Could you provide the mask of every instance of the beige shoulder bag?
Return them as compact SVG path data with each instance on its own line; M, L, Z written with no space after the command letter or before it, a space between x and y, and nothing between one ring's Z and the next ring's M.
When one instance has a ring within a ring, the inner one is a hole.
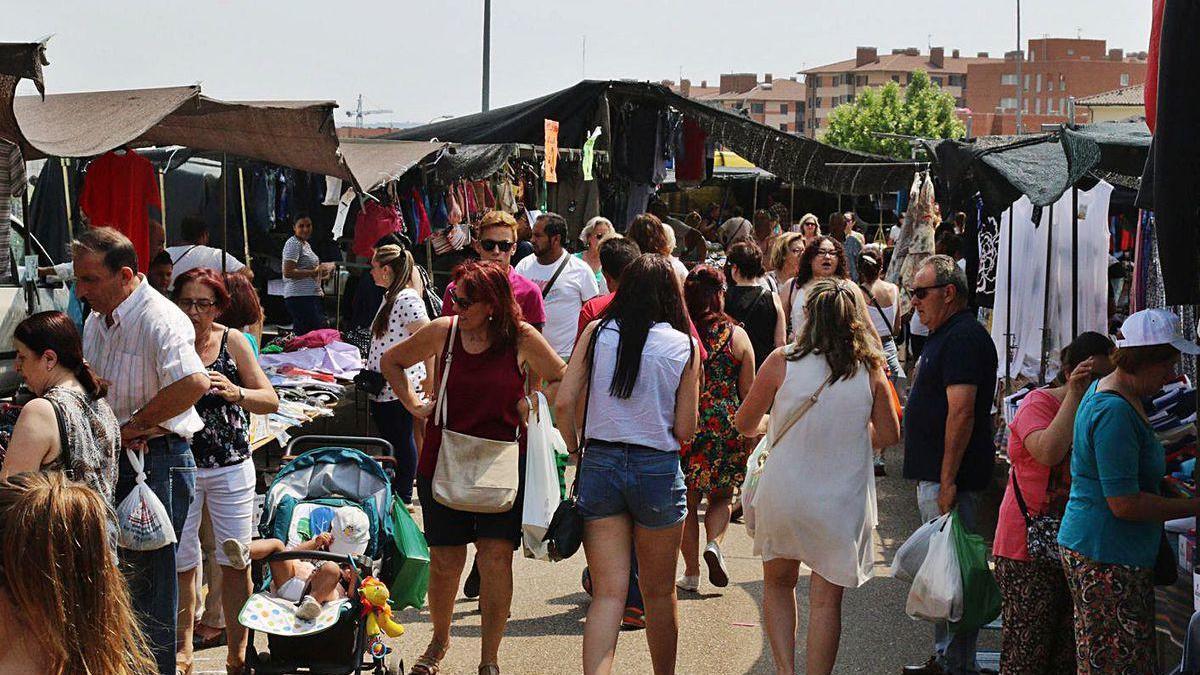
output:
M478 513L501 513L510 510L515 503L519 485L519 428L514 430L514 441L501 441L476 437L449 430L447 423L447 384L452 364L452 357L457 328L457 317L453 317L445 351L445 357L433 419L441 428L441 445L432 483L433 498L439 503L456 510Z

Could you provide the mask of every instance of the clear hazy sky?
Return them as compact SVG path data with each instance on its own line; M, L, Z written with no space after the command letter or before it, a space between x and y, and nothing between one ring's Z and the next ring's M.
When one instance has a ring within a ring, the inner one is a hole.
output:
M205 94L225 99L335 99L347 110L361 92L367 108L391 108L394 113L369 117L368 122L404 121L425 122L440 115L474 113L480 106L482 0L343 0L169 0L157 2L123 0L39 0L8 8L0 35L2 41L30 41L50 34L47 93L202 83ZM491 105L495 107L537 96L588 78L679 79L716 81L721 72L770 72L781 78L807 67L853 57L856 45L876 46L883 52L900 47L929 45L999 55L1015 46L1015 0L602 0L493 0ZM1043 36L1100 38L1129 52L1147 49L1151 0L1026 0L1022 7L1022 38Z

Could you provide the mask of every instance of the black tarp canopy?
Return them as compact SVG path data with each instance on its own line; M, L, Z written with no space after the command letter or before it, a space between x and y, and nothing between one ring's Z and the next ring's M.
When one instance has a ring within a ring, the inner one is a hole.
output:
M907 189L912 180L913 164L878 156L839 149L808 138L785 133L735 113L679 96L663 85L645 82L589 80L538 98L484 112L408 129L386 136L393 139L479 144L521 143L539 145L544 142L544 119L559 121L559 146L581 148L588 132L599 125L604 131L597 145L614 152L614 118L627 106L664 110L671 107L696 120L710 138L790 184L835 194L864 195ZM634 148L635 152L654 153L653 146ZM614 160L614 172L620 172L620 160Z
M1054 132L1030 136L990 136L964 141L943 140L924 143L935 160L935 171L947 189L950 200L955 202L978 191L983 198L985 210L992 214L999 214L1022 195L1027 195L1035 206L1047 206L1056 202L1071 186L1079 184L1087 175L1140 177L1149 146L1150 134L1143 121L1133 122L1110 122L1070 127L1064 125Z

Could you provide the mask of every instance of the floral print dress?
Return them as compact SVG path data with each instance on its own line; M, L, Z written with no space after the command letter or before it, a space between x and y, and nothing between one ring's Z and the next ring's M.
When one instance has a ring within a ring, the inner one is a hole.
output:
M734 416L741 402L737 384L742 362L734 356L731 343L734 325L730 322L719 322L711 326L702 338L709 355L704 365L704 385L699 398L699 420L696 436L681 448L681 457L687 488L701 492L734 488L742 483L750 450L744 437L737 432L734 426Z

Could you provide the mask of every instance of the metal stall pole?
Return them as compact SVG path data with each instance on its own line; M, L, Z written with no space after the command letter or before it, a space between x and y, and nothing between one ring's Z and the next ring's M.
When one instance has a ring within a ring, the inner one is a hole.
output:
M239 165L238 170L239 197L241 212L241 219L244 249L244 260L247 267L251 265L250 249L248 241L248 225L247 218L243 168Z
M1071 189L1072 194L1071 237L1072 248L1071 257L1071 324L1072 338L1079 336L1078 286L1079 276L1079 250L1078 188L1073 185Z
M1051 332L1049 327L1051 271L1053 252L1053 239L1054 211L1052 203L1049 211L1047 227L1047 245L1044 292L1042 339L1039 374L1039 384L1045 385L1051 336Z
M226 183L228 175L228 167L227 154L223 153L221 164L221 200L222 222L222 249L221 270L222 274L227 273L227 266L226 259L227 253L228 217L227 190Z
M66 215L68 234L68 238L73 241L74 240L73 229L73 212L71 198L68 168L67 167L68 158L59 158L60 165L64 188L64 200L66 211Z
M1016 346L1012 329L1012 274L1013 252L1013 231L1014 207L1010 205L1008 224L1008 246L1006 292L1006 316L1005 335L1006 349L1005 372L1005 397L1012 394L1012 382L1011 365L1013 353Z

